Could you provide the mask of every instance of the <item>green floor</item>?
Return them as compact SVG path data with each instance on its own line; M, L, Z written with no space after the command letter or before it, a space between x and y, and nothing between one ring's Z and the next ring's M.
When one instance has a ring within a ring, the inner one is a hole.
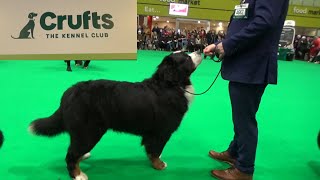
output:
M138 56L138 61L93 61L88 71L73 66L73 73L65 72L65 65L63 61L0 61L0 83L1 106L0 129L5 132L6 140L4 145L0 152L0 180L68 180L64 159L69 140L67 135L62 135L52 139L32 136L27 131L28 124L36 118L50 115L58 106L61 94L71 85L79 81L84 80L104 78L118 80L139 81L151 75L160 61L168 52L139 51ZM228 166L208 158L208 151L212 148L221 152L227 147L233 135L230 104L227 86L227 82L220 78L209 93L196 98L179 129L168 143L163 153L163 159L168 163L168 167L165 171L159 172L154 170L150 167L140 143L140 138L131 135L108 132L92 152L92 157L81 164L82 168L91 180L117 179L122 180L132 179L143 180L198 180L213 179L209 173L212 168L227 168ZM268 86L258 113L259 129L259 142L257 154L255 180L305 180L320 179L320 151L316 145L316 137L320 127L320 92L320 65L297 61L289 62L279 61L279 86ZM205 59L192 78L197 92L201 92L209 86L221 65Z

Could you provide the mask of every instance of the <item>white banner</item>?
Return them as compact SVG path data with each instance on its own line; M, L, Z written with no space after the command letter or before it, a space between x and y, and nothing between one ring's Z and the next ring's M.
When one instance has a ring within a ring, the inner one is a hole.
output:
M137 0L56 0L52 1L36 0L0 0L0 16L2 20L0 31L0 59L100 59L136 59L137 45L136 35L137 23Z

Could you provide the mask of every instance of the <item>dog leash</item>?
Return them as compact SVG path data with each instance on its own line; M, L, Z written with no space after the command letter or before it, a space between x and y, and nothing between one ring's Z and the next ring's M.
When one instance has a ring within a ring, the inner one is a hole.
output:
M221 72L221 66L220 69L214 80L207 90L201 93L192 93L184 89L183 90L188 93L192 95L202 95L208 92L212 87L215 83ZM222 61L222 59L218 58L218 60L215 60L213 59L211 60L217 63L223 62Z

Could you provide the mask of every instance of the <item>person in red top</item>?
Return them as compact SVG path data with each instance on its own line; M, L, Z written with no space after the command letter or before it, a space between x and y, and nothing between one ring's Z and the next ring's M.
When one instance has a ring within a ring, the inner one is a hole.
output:
M309 62L314 62L315 60L315 63L319 64L320 60L319 54L320 48L320 37L316 37L314 40L312 45L310 49L310 58Z

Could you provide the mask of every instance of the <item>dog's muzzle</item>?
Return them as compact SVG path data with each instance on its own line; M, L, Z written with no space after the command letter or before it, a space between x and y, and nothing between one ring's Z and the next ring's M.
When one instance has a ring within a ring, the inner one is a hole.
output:
M196 51L188 55L191 57L191 58L195 66L196 67L197 67L201 64L202 60L201 52L200 51Z

